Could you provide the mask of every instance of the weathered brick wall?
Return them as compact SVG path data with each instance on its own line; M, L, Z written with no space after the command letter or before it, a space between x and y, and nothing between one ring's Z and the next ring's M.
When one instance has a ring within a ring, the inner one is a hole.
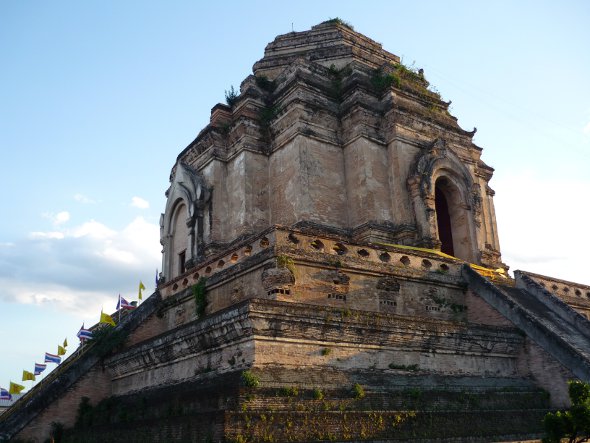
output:
M282 365L289 367L332 367L340 369L371 368L388 370L392 367L417 366L422 370L432 373L513 376L517 374L515 363L516 353L523 340L515 329L496 330L483 327L467 328L465 324L417 317L397 316L350 311L332 308L259 301L253 304L251 315L256 336L256 355L255 366Z
M569 396L567 389L567 380L577 379L571 372L529 339L525 339L525 345L521 350L518 360L518 367L519 371L522 376L531 376L539 386L549 392L552 406L558 408L569 407L570 403Z
M167 330L166 325L162 318L158 317L156 314L152 314L132 332L129 335L125 343L125 347L130 347L136 344L161 334Z
M251 335L252 324L247 314L247 304L242 303L223 311L219 312L200 321L189 322L181 328L177 328L118 353L110 358L105 363L112 373L112 394L121 395L161 386L206 378L212 373L219 374L244 369L252 365L254 358L254 345Z
M88 397L94 404L111 395L111 380L109 371L104 369L101 365L96 365L67 390L61 396L51 403L31 422L15 437L24 440L30 439L36 442L42 442L49 437L52 422L57 422L69 427L74 425L79 404L82 397Z
M467 318L470 323L483 324L497 326L503 326L514 327L514 325L504 316L471 290L467 290L465 298L465 303L467 307Z

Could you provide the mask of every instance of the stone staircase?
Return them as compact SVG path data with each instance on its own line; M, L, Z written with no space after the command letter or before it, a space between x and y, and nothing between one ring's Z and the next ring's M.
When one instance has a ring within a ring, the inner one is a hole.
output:
M534 342L568 369L577 377L585 381L590 381L590 323L587 319L522 273L515 272L516 283L514 287L508 285L494 284L482 277L467 266L464 266L462 272L463 276L473 290L488 303L518 327Z

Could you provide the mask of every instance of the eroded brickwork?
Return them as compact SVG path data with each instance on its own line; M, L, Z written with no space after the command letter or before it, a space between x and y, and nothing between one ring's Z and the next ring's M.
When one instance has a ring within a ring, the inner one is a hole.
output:
M93 368L81 377L78 381L59 396L56 400L52 402L30 423L20 432L14 438L26 440L42 441L49 436L52 422L60 423L67 427L72 427L75 423L77 411L82 397L88 397L91 402L95 403L111 395L111 380L108 371L98 366Z

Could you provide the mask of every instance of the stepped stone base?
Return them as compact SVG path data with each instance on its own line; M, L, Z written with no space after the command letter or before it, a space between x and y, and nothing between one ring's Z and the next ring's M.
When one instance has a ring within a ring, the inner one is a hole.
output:
M410 439L414 441L494 441L533 438L541 433L541 419L548 410L548 396L525 379L484 379L472 377L434 377L415 375L392 376L375 371L353 372L339 375L352 383L363 382L362 394L355 390L353 384L336 388L323 388L322 382L329 387L335 373L299 370L271 370L252 370L253 376L259 380L259 387L244 387L240 372L205 378L198 383L190 382L167 388L154 389L135 394L108 398L90 410L75 428L67 431L63 442L129 442L204 441L250 442L367 441L394 442ZM308 376L319 386L313 389L302 389L296 380L308 385ZM378 383L390 378L392 383Z

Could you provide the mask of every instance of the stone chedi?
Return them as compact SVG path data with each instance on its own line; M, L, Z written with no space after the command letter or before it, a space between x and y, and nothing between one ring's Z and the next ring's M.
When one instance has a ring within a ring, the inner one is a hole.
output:
M430 90L423 74L404 67L398 57L336 19L305 31L276 37L241 85L239 93L213 108L209 125L179 155L171 173L165 212L161 217L162 273L158 290L110 331L71 358L0 418L0 437L45 440L56 422L64 425L63 441L389 441L442 438L477 441L538 436L542 417L550 408L567 405L566 379L590 380L590 287L519 271L510 279L501 258L490 181L493 170L480 159L481 149L472 142L474 132L462 129L438 95Z

